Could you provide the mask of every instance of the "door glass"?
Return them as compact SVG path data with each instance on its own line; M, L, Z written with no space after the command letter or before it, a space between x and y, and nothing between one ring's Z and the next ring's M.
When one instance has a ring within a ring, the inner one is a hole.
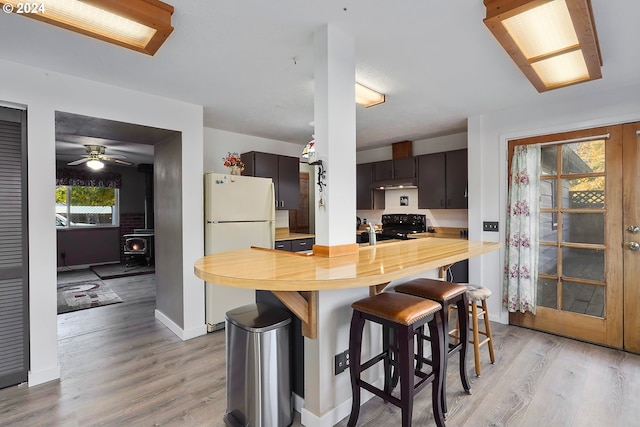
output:
M605 297L605 287L603 286L568 282L566 281L562 283L562 310L582 314L600 317L604 317Z
M558 302L557 299L557 280L553 280L549 279L539 278L537 284L537 296L536 305L539 306L557 309Z
M566 213L562 215L562 225L563 223L562 237L563 241L567 242L578 243L604 244L604 212L600 213Z
M542 175L557 175L557 146L547 146L541 148L541 161Z
M589 141L566 144L562 145L562 174L580 174L604 172L605 168L605 147L604 140Z
M564 277L569 277L579 279L591 280L603 282L605 277L604 260L604 250L579 248L564 247L562 251L562 273Z
M557 242L557 214L549 212L549 213L540 213L539 237L539 241L552 242Z
M538 269L540 274L547 275L555 276L557 273L557 246L546 246L541 244L539 247L539 262Z

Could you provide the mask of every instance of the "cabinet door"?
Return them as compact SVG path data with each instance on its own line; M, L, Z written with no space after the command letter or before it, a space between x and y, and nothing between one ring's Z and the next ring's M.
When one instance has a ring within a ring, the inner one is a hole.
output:
M278 156L278 187L276 200L279 201L277 208L284 210L293 210L298 209L299 205L300 182L299 169L300 171L299 159L295 157L282 156Z
M388 160L386 161L382 161L373 163L374 179L377 180L384 180L393 178L393 160Z
M276 250L291 251L292 251L292 245L291 240L286 240L282 241L276 241L274 247Z
M405 158L398 158L393 160L393 178L411 178L415 177L415 157L407 157Z
M418 207L421 209L445 209L445 153L436 153L434 154L422 155L417 157L418 161Z
M291 244L292 246L292 251L295 252L311 250L313 249L314 238L307 238L305 239L299 239L293 240Z
M356 201L356 208L360 210L385 209L385 193L381 190L372 190L371 185L373 181L373 163L357 164L356 167L356 184L357 188Z
M467 162L467 149L446 152L446 208L453 209L468 209L467 186L468 167Z

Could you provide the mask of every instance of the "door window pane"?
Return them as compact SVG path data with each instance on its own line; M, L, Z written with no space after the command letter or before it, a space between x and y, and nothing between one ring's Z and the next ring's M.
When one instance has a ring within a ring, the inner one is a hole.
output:
M576 248L569 248L565 247L562 251L562 273L564 277L570 277L580 279L592 280L604 282L604 250Z
M605 311L605 287L603 286L585 284L568 282L562 282L562 310L599 317L604 317Z
M539 245L539 255L538 270L540 274L545 274L554 276L557 275L557 246L547 246Z
M599 244L604 244L604 213L597 213L591 214L581 213L563 214L563 236L562 238L564 242Z
M536 306L541 306L556 309L558 304L557 297L557 281L555 280L539 278L537 283Z
M540 213L539 241L550 242L557 242L557 213Z
M542 175L553 175L557 174L557 146L547 146L541 148L541 161Z
M556 192L557 180L553 179L545 179L540 181L540 209L552 209L557 208L557 197Z
M605 177L588 177L590 178L572 179L566 179L562 180L562 189L563 197L562 206L566 208L575 209L604 209L605 195Z
M566 144L562 145L562 174L578 174L604 172L605 168L605 147L604 140L596 140L594 141L589 141Z

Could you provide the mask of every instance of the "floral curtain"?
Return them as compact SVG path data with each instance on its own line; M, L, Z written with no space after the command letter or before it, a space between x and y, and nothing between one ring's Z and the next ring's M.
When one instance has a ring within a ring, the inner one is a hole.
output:
M100 187L117 188L121 188L121 174L112 172L91 172L84 170L63 168L65 169L58 169L56 173L56 185L83 186Z
M516 146L511 164L506 231L506 242L503 296L503 302L509 312L522 312L529 311L535 314L536 310L536 285L538 274L538 252L539 210L539 188L541 165L540 144Z

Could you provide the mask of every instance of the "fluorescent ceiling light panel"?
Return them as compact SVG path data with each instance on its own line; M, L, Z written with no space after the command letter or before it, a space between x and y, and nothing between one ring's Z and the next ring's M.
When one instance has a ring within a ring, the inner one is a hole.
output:
M578 45L578 41L565 0L555 0L529 10L525 12L502 21L509 34L513 39L524 55L528 59L563 50Z
M600 68L602 64L590 0L520 0L508 2L501 0L483 0L486 7L485 24L517 65L536 88L540 92L602 77Z
M356 82L355 85L355 91L356 103L365 107L369 107L380 104L385 102L385 95L377 92Z
M577 50L561 55L555 56L539 61L532 63L532 67L543 82L548 87L558 86L568 82L577 82L584 81L589 79L589 73L581 51Z
M41 0L37 3L43 6L35 12L20 15L33 18L67 29L141 52L153 55L172 31L171 18L173 7L156 0L87 0L83 1L73 0ZM15 11L22 2L14 0L2 0L0 3L12 5Z

